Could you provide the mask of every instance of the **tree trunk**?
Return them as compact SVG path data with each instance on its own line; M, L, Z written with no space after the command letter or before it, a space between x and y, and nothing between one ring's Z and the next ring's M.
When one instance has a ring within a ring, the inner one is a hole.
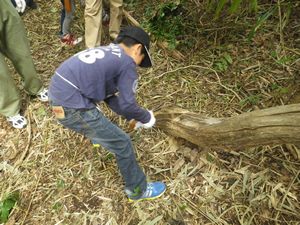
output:
M300 104L293 104L284 106L274 107L242 114L228 118L210 118L200 114L193 113L183 109L177 108L169 108L161 110L156 113L157 126L168 133L173 136L182 138L192 143L204 148L208 147L212 148L239 149L258 146L274 144L300 144Z

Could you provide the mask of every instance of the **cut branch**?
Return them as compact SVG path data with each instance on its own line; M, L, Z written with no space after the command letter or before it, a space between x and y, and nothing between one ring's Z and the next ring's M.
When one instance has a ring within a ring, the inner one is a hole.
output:
M183 109L177 108L169 108L161 110L156 113L157 122L157 126L171 135L177 137L182 138L192 143L204 148L208 147L213 148L239 149L247 147L251 147L275 144L300 144L300 104L293 104L284 106L274 107L242 114L228 118L210 118L200 114L193 113Z

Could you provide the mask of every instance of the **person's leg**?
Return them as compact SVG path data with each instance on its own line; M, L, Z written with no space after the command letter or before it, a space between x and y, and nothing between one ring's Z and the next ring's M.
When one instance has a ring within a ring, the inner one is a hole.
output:
M23 22L17 12L12 6L10 1L4 0L1 5L4 10L2 11L6 14L4 18L5 21L2 21L1 32L4 37L0 37L5 39L5 44L1 45L1 50L3 54L11 60L15 68L22 78L24 84L25 90L34 95L38 94L42 89L42 81L38 78L31 55L28 41L26 35L26 33Z
M62 25L62 34L65 35L70 33L70 25L74 18L75 7L75 3L74 0L70 0L71 6L71 7L70 11L66 11L65 9L65 15Z
M85 39L86 47L89 48L100 46L101 42L102 21L102 0L86 0L85 3L85 16L84 14L85 20Z
M30 7L32 9L36 9L37 8L37 4L33 1L35 0L26 0L26 6Z
M65 17L65 11L64 0L61 0L62 7L61 11L60 24L60 30L59 35L62 36L63 34L63 25Z
M112 39L115 39L119 33L120 31L120 27L122 22L123 8L123 0L110 0L110 19L109 30L109 34Z
M11 0L11 4L12 3L14 7L16 7L16 3L15 0Z
M75 131L83 134L93 142L99 144L105 148L109 151L115 154L117 163L120 171L125 182L125 189L127 189L134 193L137 192L137 196L142 194L145 190L147 185L146 178L144 173L139 166L136 160L135 155L131 141L129 136L123 131L106 118L100 111L95 108L90 110L85 111L81 111L73 109L64 108L65 110L65 118L58 121L66 127Z
M6 117L13 116L19 113L20 109L20 97L13 79L10 75L9 72L8 68L4 59L4 55L0 52L0 113Z
M75 37L73 34L71 34L70 24L72 23L74 17L75 9L75 1L73 0L61 0L63 7L61 14L61 22L60 39L62 43L72 46L74 46L78 44L82 41L82 37L76 38Z
M134 149L130 137L121 129L110 121L109 121L99 110L95 109L87 112L87 118L93 118L88 122L92 128L91 130L96 132L91 132L85 135L95 144L99 144L105 148L109 151L115 154L117 163L121 174L125 182L125 188L132 192L136 191L141 194L146 188L147 183L146 178L144 173L139 166L136 160Z

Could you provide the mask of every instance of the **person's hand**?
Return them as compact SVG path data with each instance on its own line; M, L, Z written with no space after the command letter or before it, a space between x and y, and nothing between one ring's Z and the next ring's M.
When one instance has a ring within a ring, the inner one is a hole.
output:
M151 117L149 122L145 123L144 124L138 121L137 123L136 121L134 128L135 130L139 128L143 128L148 129L154 126L154 125L156 121L156 120L152 111L147 111L150 113Z
M24 12L26 7L26 3L25 0L15 0L16 4L16 9L18 13L23 13Z

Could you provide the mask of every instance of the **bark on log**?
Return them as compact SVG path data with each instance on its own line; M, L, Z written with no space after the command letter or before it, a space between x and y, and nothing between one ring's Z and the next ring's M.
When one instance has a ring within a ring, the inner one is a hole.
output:
M192 143L204 148L243 149L241 148L260 146L274 144L300 144L300 104L293 104L284 106L274 107L242 114L228 118L210 118L200 114L193 113L183 109L177 108L169 108L160 110L156 114L157 126L168 133L173 136L182 138Z

